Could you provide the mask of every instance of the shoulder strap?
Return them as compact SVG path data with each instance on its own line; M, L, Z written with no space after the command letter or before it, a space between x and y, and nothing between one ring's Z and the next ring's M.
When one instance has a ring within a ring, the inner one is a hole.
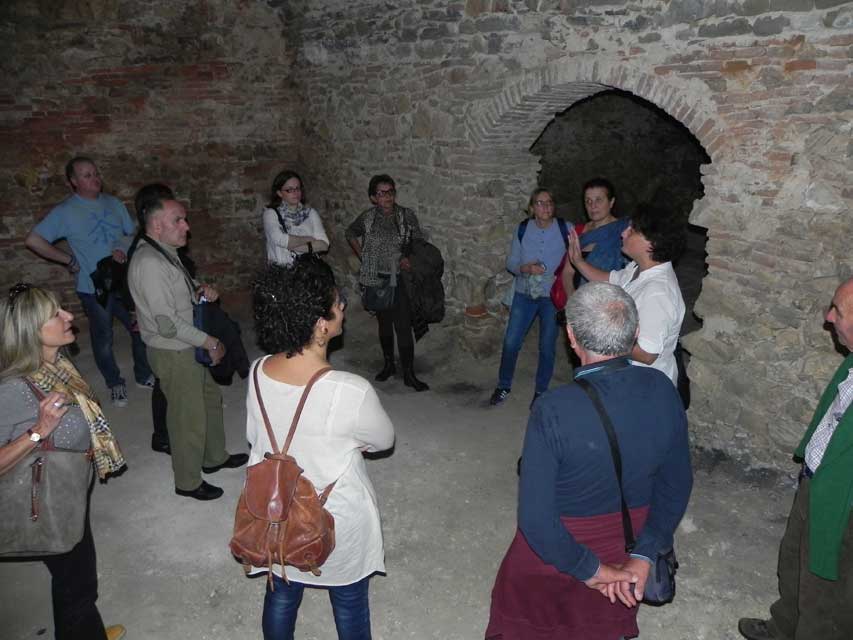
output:
M565 219L561 217L556 217L557 224L560 230L561 236L566 247L568 247L568 229L567 224Z
M42 400L46 397L45 393L39 388L29 376L25 376L23 379L35 396L38 403L40 404ZM48 449L52 449L53 437L54 433L53 432L39 444L37 448Z
M145 239L146 243L157 251L171 264L180 270L183 274L190 292L191 301L193 300L194 292L193 280L189 273L182 263L178 259L177 265L175 262L156 241L143 232L140 235L141 239Z
M276 207L272 209L275 213L279 223L282 233L288 234L288 232L285 221L278 208Z
M588 396L601 419L603 427L607 435L618 483L620 494L624 539L626 543L625 550L629 553L634 549L635 541L629 511L625 501L622 480L622 468L620 450L613 425L603 405L596 389L590 382L582 378L577 378L575 381Z
M253 381L257 399L271 445L275 454L283 453L287 453L296 429L300 416L309 393L315 382L323 375L331 369L331 367L326 367L319 370L310 378L301 396L289 430L283 451L279 451L278 447L262 397L259 386L257 370L265 359L260 359L256 363L253 369Z
M526 218L519 223L517 231L518 239L520 243L523 241L523 237L526 231L526 229L530 219Z

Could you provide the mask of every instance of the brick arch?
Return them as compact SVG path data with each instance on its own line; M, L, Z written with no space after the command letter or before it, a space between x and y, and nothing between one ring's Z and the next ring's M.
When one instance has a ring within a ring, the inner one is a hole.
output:
M525 76L521 81L509 86L496 96L473 107L467 124L471 140L477 149L477 167L480 173L514 177L508 180L523 192L532 184L539 169L539 158L530 153L529 148L556 114L565 110L580 100L608 90L627 91L652 103L688 128L711 158L712 163L717 161L723 139L715 104L710 98L706 85L700 81L669 76L665 78L649 74L630 64L620 61L561 59ZM708 190L700 208L695 206L690 220L701 225L700 212L708 207ZM717 172L710 168L703 171L703 183L707 174Z

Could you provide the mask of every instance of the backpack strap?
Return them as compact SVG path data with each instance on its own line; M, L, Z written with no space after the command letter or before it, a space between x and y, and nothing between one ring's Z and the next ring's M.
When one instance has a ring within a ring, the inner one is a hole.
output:
M257 370L266 358L257 361L253 369L253 380L256 396L265 426L274 454L287 453L296 429L302 411L308 395L315 382L324 374L332 368L326 367L319 370L310 378L301 396L287 436L283 451L279 450L262 397L259 386ZM332 488L327 488L330 492Z
M523 241L523 237L526 231L527 226L529 222L530 218L525 218L520 222L518 226L517 233L518 239L520 243Z
M568 247L568 229L567 224L565 219L561 217L556 217L556 221L559 227L562 238L567 249Z
M555 219L558 225L564 243L568 248L568 228L566 220L561 217L556 217ZM518 238L520 243L523 241L523 237L526 231L530 218L526 218L519 223L517 231Z

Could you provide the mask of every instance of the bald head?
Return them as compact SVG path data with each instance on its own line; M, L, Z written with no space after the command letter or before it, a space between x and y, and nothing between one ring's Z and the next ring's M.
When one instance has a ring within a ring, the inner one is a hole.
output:
M842 283L836 290L826 316L826 321L833 325L838 341L849 350L853 350L853 277Z

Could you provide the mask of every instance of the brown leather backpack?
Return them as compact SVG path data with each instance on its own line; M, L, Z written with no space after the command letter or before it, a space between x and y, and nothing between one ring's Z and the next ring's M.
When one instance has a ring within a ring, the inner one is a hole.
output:
M287 454L306 400L313 384L331 368L321 369L311 377L301 397L290 427L283 450L279 451L260 392L257 370L262 361L258 361L253 369L253 380L257 398L273 451L265 453L263 461L247 468L247 476L236 510L233 536L229 544L232 554L243 564L247 573L251 566L266 567L270 570L268 580L272 585L272 564L289 565L303 571L309 571L318 576L322 574L320 568L335 547L334 518L323 506L336 482L331 483L319 496L310 480L302 475L303 471L292 456Z

